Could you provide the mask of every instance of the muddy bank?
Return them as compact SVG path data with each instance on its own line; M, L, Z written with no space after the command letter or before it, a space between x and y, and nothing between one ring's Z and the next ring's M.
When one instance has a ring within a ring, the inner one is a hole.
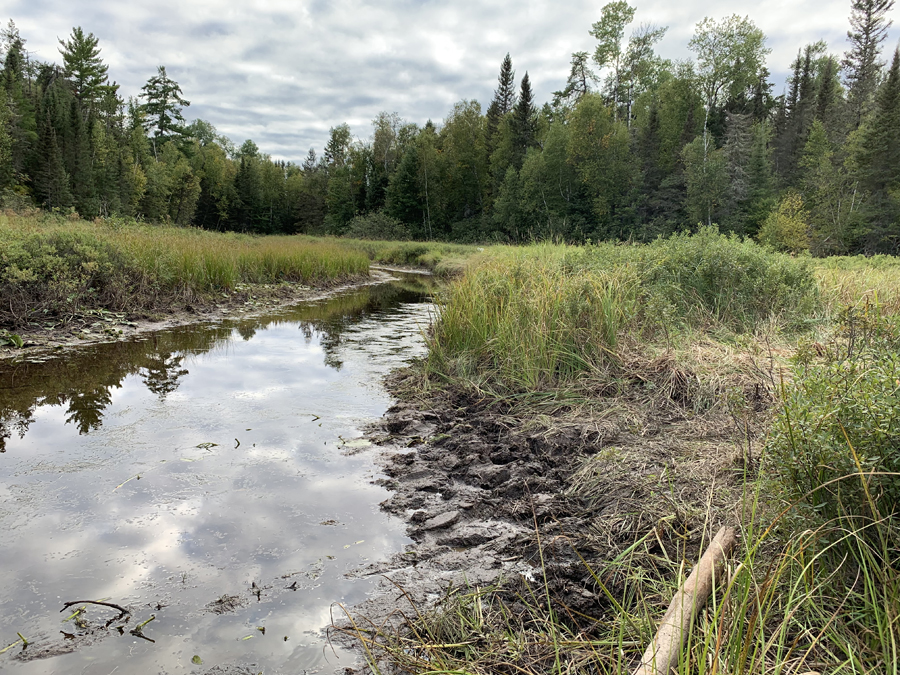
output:
M386 621L399 627L403 616L432 607L450 587L483 587L498 583L514 606L517 593L546 586L563 611L589 617L599 616L609 606L584 561L598 574L625 549L642 542L633 563L655 566L655 559L690 560L718 526L739 523L744 474L764 426L772 395L758 383L744 382L750 403L741 414L721 405L697 413L688 397L630 400L628 396L599 400L591 411L527 414L459 392L422 390L420 372L414 367L388 377L388 387L400 400L369 433L382 450L378 460L387 478L381 482L394 493L381 507L404 520L415 545L389 559L357 571L360 576L383 575L380 592L350 612L361 627L372 628ZM616 589L616 575L606 577L607 588Z
M8 332L17 334L25 343L22 347L0 346L0 360L6 359L38 357L50 354L58 355L60 350L126 339L142 333L161 330L203 321L209 321L231 317L252 317L298 303L316 301L357 288L386 283L393 278L388 270L372 267L370 274L322 286L312 287L292 283L247 285L237 291L198 299L193 302L154 311L144 309L133 312L115 312L103 310L92 310L63 318L56 318L41 322L31 322L23 326L10 327Z

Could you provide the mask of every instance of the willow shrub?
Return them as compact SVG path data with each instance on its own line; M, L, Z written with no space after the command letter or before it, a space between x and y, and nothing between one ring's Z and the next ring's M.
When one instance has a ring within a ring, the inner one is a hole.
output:
M900 502L900 475L900 469L900 318L881 316L878 306L871 306L846 311L835 337L828 344L815 343L797 352L792 383L784 386L783 407L775 421L769 443L770 456L789 487L827 517L832 518L844 513L873 516L872 508L885 515L897 513ZM860 471L868 476L861 480Z

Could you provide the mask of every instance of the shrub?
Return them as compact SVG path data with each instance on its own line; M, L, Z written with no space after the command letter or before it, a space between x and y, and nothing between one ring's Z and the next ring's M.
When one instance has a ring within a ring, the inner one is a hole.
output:
M349 238L379 240L405 240L410 238L409 228L402 222L379 211L365 215L355 216L349 223L344 236Z
M896 512L900 504L900 481L897 476L871 475L863 482L858 472L900 472L900 321L895 317L882 317L874 306L861 311L847 310L835 338L827 345L815 344L800 350L795 358L795 377L791 384L784 387L783 408L774 423L769 448L777 470L790 488L799 496L809 493L808 501L828 518L846 513L872 516L868 494L884 516Z

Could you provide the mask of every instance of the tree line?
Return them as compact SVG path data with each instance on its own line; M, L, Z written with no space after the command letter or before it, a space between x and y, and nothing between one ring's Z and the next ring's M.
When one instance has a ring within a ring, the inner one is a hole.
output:
M699 21L688 45L695 58L672 63L654 51L667 28L635 23L636 10L624 0L607 3L589 32L596 41L593 52L574 52L568 79L543 106L536 103L527 71L518 82L509 54L502 61L494 96L485 111L477 100L458 101L440 125L407 123L396 113L378 113L369 139L356 139L346 123L332 128L320 157L312 148L300 165L271 159L250 140L237 147L203 119L187 124L182 113L190 103L162 65L135 97L125 102L103 63L97 38L77 27L59 47L63 65L33 61L12 20L0 36L4 69L0 78L0 187L5 201L23 200L89 218L121 215L221 230L395 237L465 241L520 241L552 237L570 241L610 239L646 240L705 224L761 240L783 250L828 254L892 252L900 250L900 48L883 59L893 0L852 0L846 53L837 56L821 41L798 48L785 91L777 96L766 65L766 36L749 18L737 16Z

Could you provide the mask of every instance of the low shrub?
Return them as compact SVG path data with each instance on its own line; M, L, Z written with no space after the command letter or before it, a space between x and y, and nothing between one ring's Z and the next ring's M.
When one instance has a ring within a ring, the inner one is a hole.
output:
M826 344L812 343L799 350L796 357L793 380L783 388L783 407L775 420L768 448L776 469L792 492L803 497L826 517L832 518L842 513L873 516L873 506L884 515L896 513L900 502L900 431L900 319L881 315L875 306L847 310L833 339Z

